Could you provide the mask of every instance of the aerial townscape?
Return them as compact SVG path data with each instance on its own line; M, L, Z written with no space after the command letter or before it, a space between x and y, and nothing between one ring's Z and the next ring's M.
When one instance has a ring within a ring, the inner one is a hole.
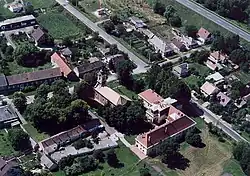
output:
M250 176L250 0L0 0L0 176Z

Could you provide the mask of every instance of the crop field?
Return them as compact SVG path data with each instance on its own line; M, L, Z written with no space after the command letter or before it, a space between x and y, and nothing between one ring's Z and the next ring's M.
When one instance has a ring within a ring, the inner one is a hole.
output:
M40 24L49 31L49 33L53 38L58 39L62 39L66 37L72 37L74 38L81 35L81 30L70 20L64 15L59 13L55 13L49 12L50 13L40 15L37 19Z

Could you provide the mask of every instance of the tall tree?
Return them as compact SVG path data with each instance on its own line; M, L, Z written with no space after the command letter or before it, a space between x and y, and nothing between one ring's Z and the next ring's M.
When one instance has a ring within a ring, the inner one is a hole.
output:
M132 89L133 81L132 72L134 68L134 65L132 61L128 60L125 60L118 63L117 71L118 77L118 78L121 84L125 86L130 89Z
M23 151L27 149L30 149L31 148L31 144L29 139L29 135L22 130L23 129L17 128L13 128L8 131L8 137L14 149L17 150Z
M13 98L14 96L13 101L13 103L18 110L22 113L25 109L27 105L27 101L25 95L21 92L15 92Z
M160 2L158 0L154 3L153 8L154 12L160 15L164 15L165 9L165 5Z
M185 28L186 33L189 37L196 38L196 37L198 30L196 26L192 25L186 25Z

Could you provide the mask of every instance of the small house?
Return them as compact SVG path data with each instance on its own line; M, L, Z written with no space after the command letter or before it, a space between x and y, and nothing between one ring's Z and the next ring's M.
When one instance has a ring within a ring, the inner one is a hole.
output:
M189 75L189 72L188 63L183 63L181 64L173 67L173 68L172 72L179 77L185 77Z
M216 87L216 86L209 82L205 82L201 87L200 89L201 91L204 95L206 97L213 95L219 92L219 88Z
M204 44L208 43L212 41L212 34L207 30L202 27L201 27L197 33L197 37L199 41L203 44Z

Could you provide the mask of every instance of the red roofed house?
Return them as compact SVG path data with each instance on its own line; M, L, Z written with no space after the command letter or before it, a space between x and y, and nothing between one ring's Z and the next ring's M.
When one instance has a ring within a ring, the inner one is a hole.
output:
M158 126L148 132L138 135L135 140L135 145L140 151L146 155L147 155L154 149L158 147L160 142L165 140L169 138L180 134L188 129L189 129L195 126L196 122L194 121L179 110L174 107L170 105L167 110L168 114L166 119L166 122L160 126Z
M212 34L208 31L205 29L201 27L197 33L198 40L203 44L208 43L212 41Z
M200 90L201 88L201 91L204 95L206 97L210 96L219 92L219 88L218 88L211 83L207 82L206 82L201 86Z
M145 108L149 108L150 107L154 104L157 104L164 100L163 98L154 91L151 89L147 89L149 90L145 90L145 91L140 93L139 95L138 93L138 98L143 100L144 106Z
M63 74L63 76L71 80L76 80L78 79L75 73L71 67L70 65L65 58L61 57L58 53L55 52L51 57L51 60L52 64L60 68L60 69Z
M227 62L228 58L229 57L225 54L221 52L217 51L213 52L212 52L208 58L208 60L206 62L207 67L208 67L213 70L217 69L219 70L223 68L221 64L223 64Z

